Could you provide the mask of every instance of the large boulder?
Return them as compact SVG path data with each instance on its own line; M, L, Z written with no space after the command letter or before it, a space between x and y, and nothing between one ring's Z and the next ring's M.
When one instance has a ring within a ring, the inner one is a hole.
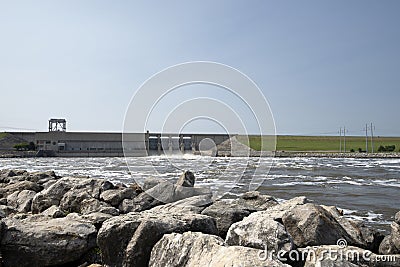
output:
M85 214L87 215L82 215L82 218L91 222L96 228L96 229L100 229L104 221L105 221L113 217L113 215L108 214L100 212L93 212L95 213Z
M87 252L96 246L96 230L94 226L85 220L77 220L68 216L64 218L53 219L47 216L35 215L21 220L10 218L3 219L4 225L3 234L1 242L1 250L4 266L51 266L71 263L79 259Z
M279 204L280 205L274 205L264 211L261 211L261 214L266 215L267 215L275 220L280 221L281 221L285 214L286 214L296 207L301 206L309 202L307 198L303 196L299 196L285 201L284 202Z
M3 218L7 217L8 216L17 212L17 210L16 210L12 207L5 205L0 205L0 219Z
M37 192L30 190L23 190L21 191L17 191L7 197L7 204L20 212L28 212L32 209L31 208L32 201Z
M32 212L37 213L41 212L45 210L53 205L59 206L61 200L66 193L73 187L83 179L81 178L64 177L66 178L62 178L47 188L40 192L41 193L36 194L32 202Z
M150 211L154 212L158 212L181 213L192 213L199 214L205 209L212 204L212 200L211 195L199 195L201 196L197 196L191 197L174 202L154 207Z
M121 214L125 214L133 211L137 209L138 206L136 202L135 203L133 199L125 199L124 198L118 207L118 211L119 210Z
M383 239L382 243L380 244L379 251L382 254L400 254L400 226L396 221L391 223L391 233Z
M260 192L256 191L250 191L241 195L240 198L234 200L235 203L246 208L248 210L252 212L255 211L259 211L266 210L278 204L278 202L274 197L267 195L262 195Z
M209 266L215 267L236 266L243 266L262 267L266 266L277 267L284 266L291 267L276 260L260 257L263 251L251 248L237 246L225 247L222 239L218 237L211 235L195 232L186 232L182 234L176 233L164 235L160 241L153 247L149 264L150 267L166 266L173 267L186 267Z
M380 243L381 243L384 237L381 233L374 229L365 225L366 224L361 223L363 222L350 220L344 217L343 216L343 212L339 210L333 206L327 206L321 205L324 209L328 211L343 228L347 232L351 238L350 240L347 240L350 244L355 246L370 250L375 253L378 253Z
M318 245L336 245L339 239L345 239L348 244L371 250L374 252L378 252L378 247L383 238L379 232L370 228L359 222L352 221L342 216L342 213L335 207L321 206L309 203L303 205L297 206L292 209L283 216L282 220L284 225L293 238L295 244L299 247Z
M94 198L98 199L103 189L103 186L105 182L103 179L95 179L71 177L66 177L58 180L53 184L36 195L32 202L32 212L37 213L41 212L53 205L61 206L62 209L71 212L80 212L80 206L83 200L90 198Z
M354 242L350 235L346 231L337 221L332 214L322 207L314 204L310 203L295 207L283 216L282 220L287 230L293 238L294 243L299 247L302 247L318 245L331 245L336 244L338 239L344 238L349 242L350 241Z
M162 182L165 182L165 180L158 178L152 177L148 177L144 179L142 187L143 190L146 191L154 187Z
M133 206L132 211L141 211L150 209L156 206L161 205L166 203L170 203L187 198L200 195L211 195L211 191L205 188L186 187L174 185L168 182L163 182L146 191L140 194L133 199L132 206Z
M21 181L19 182L7 185L4 189L7 193L9 195L15 192L23 191L24 190L28 190L38 192L42 190L44 188L36 183L28 181Z
M89 199L94 199L88 193L83 190L78 190L70 189L61 199L59 204L61 209L66 211L68 212L72 212L81 213L81 204L84 200Z
M113 189L105 191L100 194L100 199L105 202L115 207L118 207L123 200L126 199L132 199L137 195L136 191L132 188L122 188L118 189Z
M24 177L27 173L27 171L25 170L16 170L2 169L4 170L0 170L0 183L9 183L12 179L12 177L21 176L19 177Z
M104 202L94 198L87 198L89 199L84 199L80 204L80 213L85 215L88 214L95 213L99 212L108 214L114 216L120 215L119 214L119 210Z
M224 239L229 228L232 224L240 221L251 213L248 209L231 201L227 200L219 200L213 204L202 211L202 214L210 216L216 219L217 226L218 230L218 235Z
M281 251L288 252L294 248L292 238L281 223L274 220L266 214L259 212L255 212L250 215L239 222L233 224L229 229L225 241L227 245L245 246L265 250L263 249L274 250L276 253Z
M40 185L42 185L48 182L49 181L54 180L59 178L55 173L54 171L46 171L42 172L30 172L32 173L25 172L16 176L10 177L9 179L10 183L15 183L21 181L28 181L36 183Z
M52 218L61 218L66 216L67 214L57 206L53 205L41 213L43 215L48 216Z
M46 171L42 172L37 172L29 173L28 177L26 179L30 181L38 183L38 184L42 185L48 182L49 181L54 180L60 178L60 177L56 175L54 171Z
M292 238L286 230L282 221L282 217L296 207L306 204L308 200L304 197L297 197L286 201L278 205L277 204L273 204L265 210L252 213L241 221L235 223L231 225L227 233L225 241L230 245L238 245L261 249L265 249L266 246L271 249L275 249L276 252L281 251L285 252L289 251L295 247L293 243Z
M239 198L234 200L218 200L213 204L202 211L202 214L210 216L216 219L218 231L220 237L225 238L227 232L230 226L234 223L240 221L251 213L256 211L261 210L267 209L278 204L278 203L274 198L270 196L262 195L258 192L252 191L254 192L248 192L244 194Z
M191 214L176 214L145 211L140 213L134 212L112 218L104 222L98 233L97 242L102 252L103 263L110 266L147 266L150 258L151 249L161 238L165 234L175 232L182 233L188 231L196 231L211 234L216 234L217 232L214 219L205 215Z

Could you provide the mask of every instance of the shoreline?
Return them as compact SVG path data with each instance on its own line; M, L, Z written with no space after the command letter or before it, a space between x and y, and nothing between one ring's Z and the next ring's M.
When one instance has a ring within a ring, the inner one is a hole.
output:
M327 249L334 251L340 248L346 253L358 253L370 256L366 261L374 266L379 257L390 257L392 266L400 266L400 257L398 247L400 220L400 212L395 213L390 232L384 234L375 228L345 217L342 210L336 207L319 204L300 195L280 203L274 196L254 191L246 192L232 200L212 199L212 192L196 187L194 174L186 170L173 184L154 177L145 179L142 188L136 184L129 185L114 183L101 178L58 176L54 171L40 172L29 172L21 170L0 170L0 177L0 224L1 236L0 265L7 266L149 266L204 266L203 257L216 263L207 266L231 266L239 261L253 267L272 266L292 267L303 266L324 266L332 261L321 251ZM273 249L274 257L268 258L260 257L267 247ZM364 263L348 259L333 261L339 264ZM288 257L287 252L291 255L304 253L315 257L296 258ZM183 264L174 259L186 258L193 264ZM313 251L308 251L312 245Z

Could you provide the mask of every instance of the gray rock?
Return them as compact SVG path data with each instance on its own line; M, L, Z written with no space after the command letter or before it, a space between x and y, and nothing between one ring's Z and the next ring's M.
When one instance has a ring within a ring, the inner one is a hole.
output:
M118 216L120 213L118 209L114 207L101 207L99 211L101 213L109 214L110 215L114 216Z
M233 224L229 229L225 240L226 244L230 245L245 246L263 250L266 248L276 251L289 251L294 248L292 238L285 229L285 227L280 223L274 220L266 214L261 212L255 212L250 215L239 222Z
M353 221L343 217L343 212L338 210L335 206L325 206L321 205L321 207L328 211L343 228L348 233L351 239L346 241L352 245L369 250L375 253L378 253L380 243L381 243L384 237L381 233L372 228L365 226L362 222Z
M113 189L102 192L100 196L100 199L109 204L115 207L118 207L121 202L125 199L132 199L137 195L136 192L133 188L124 188L120 189Z
M296 207L299 206L303 205L309 202L306 197L302 196L298 197L296 197L279 204L280 205L275 205L265 210L265 214L267 214L272 218L275 220L282 221L283 216L290 211Z
M48 216L52 218L61 218L66 216L66 213L59 208L58 206L53 205L41 213L43 215Z
M236 222L240 221L251 213L256 211L265 210L277 205L279 204L273 197L265 195L259 194L261 193L254 191L244 193L240 198L231 201L225 200L221 200L217 201L212 205L203 210L202 214L210 216L216 219L217 225L219 232L219 237L225 238L228 230L231 225Z
M382 254L400 254L400 225L395 222L392 222L391 227L391 233L383 239L382 243L380 244L379 251Z
M140 194L132 200L134 206L133 211L141 211L150 209L154 207L162 204L175 202L179 200L185 199L190 197L202 195L211 195L211 193L208 189L204 188L185 187L181 186L174 185L168 182L163 182L152 188Z
M87 178L85 179L80 179L71 189L71 191L80 192L86 192L89 196L94 198L99 199L100 194L102 191L103 185L106 181L102 179Z
M7 192L4 188L4 184L1 184L0 187L0 198L6 198L8 194L7 193Z
M44 189L48 189L49 187L57 182L57 180L50 180L46 182L42 184L42 185Z
M245 192L239 199L234 200L237 204L247 208L247 210L252 211L260 211L268 209L280 203L273 197L268 195L263 195L259 193L261 192L255 191Z
M197 231L212 234L217 232L214 219L207 216L195 214L171 214L169 213L144 211L140 213L134 212L112 218L104 222L98 233L97 242L102 252L103 262L105 265L116 266L147 266L149 260L152 247L159 241L164 234L175 232Z
M58 179L59 178L55 173L54 171L47 171L43 172L38 172L26 173L23 177L23 179L29 181L37 183L40 185L42 185L49 181Z
M4 205L0 205L0 218L4 218L8 216L17 212L17 210L16 210L12 207Z
M4 169L6 170L1 170L0 173L0 177L7 177L22 176L27 174L27 171L25 170L10 170Z
M146 191L150 189L163 182L165 182L165 180L159 178L151 177L147 177L143 182L142 188L145 192Z
M190 187L194 187L195 181L195 177L193 173L189 171L186 171L181 175L176 183L177 186Z
M32 209L31 208L32 201L37 192L29 190L28 190L25 190L21 191L17 191L7 197L7 201L8 205L20 212L28 212Z
M101 192L102 192L112 189L114 189L115 188L113 184L110 182L106 180L107 181L104 181L103 185L102 183Z
M97 199L93 198L89 198L83 200L80 205L80 213L83 214L88 214L96 212L100 212L98 211L103 207L110 207L110 205Z
M211 195L199 195L201 196L197 196L191 197L174 202L152 208L150 211L155 212L159 212L180 213L190 213L199 214L208 206L212 204L212 202Z
M113 217L113 215L108 214L100 212L93 212L95 213L85 214L87 215L82 215L82 218L88 221L90 221L98 230L102 226L103 222Z
M167 266L172 267L186 267L209 266L215 267L236 266L243 266L262 267L266 266L277 267L283 266L291 267L276 260L268 259L264 260L258 256L262 255L262 251L256 249L236 246L226 247L222 239L218 237L206 234L195 232L186 232L182 234L176 233L164 235L161 240L156 243L152 250L149 265L149 267Z
M63 197L75 184L79 183L82 178L64 177L66 178L62 178L50 186L39 193L35 195L35 196L32 202L32 212L37 213L41 212L45 210L53 205L60 206L60 201Z
M8 177L5 179L3 179L4 184L5 183L12 184L17 183L23 181L30 181L27 178L27 174L23 174L25 175L19 175ZM37 182L33 181L31 182L35 182L35 183Z
M80 205L82 201L88 198L99 198L100 193L104 180L100 179L94 179L70 177L66 177L59 180L35 196L32 202L32 212L35 213L41 212L49 207L53 205L61 206L65 210L73 212L80 212Z
M400 225L400 211L396 213L395 216L395 222Z
M33 182L27 181L23 181L8 185L7 185L4 189L8 192L6 193L11 194L17 191L28 190L38 192L42 190L43 188L43 187Z
M46 216L29 216L27 219L19 220L8 218L3 220L5 226L3 230L3 237L1 241L1 249L3 260L5 266L32 266L32 264L39 266L61 265L73 262L79 259L88 251L96 246L96 230L94 226L88 222L83 220L76 220L68 216L64 218L53 219Z
M38 180L46 178L58 178L58 177L55 173L54 171L44 171L42 172L33 172L29 173L29 176L33 177L37 177L38 179Z
M243 218L248 216L251 212L247 208L247 206L239 205L235 202L227 200L218 200L213 204L202 211L202 214L210 216L216 219L218 234L220 237L225 238L229 228L231 225L242 220Z
M351 232L350 233L346 227L343 227L348 231L355 241L353 244L365 249L369 250L375 253L379 253L379 249L380 245L384 238L384 235L380 232L373 228L367 226L363 224L359 224L355 223L361 233L361 238L360 240L354 239L354 237Z
M293 208L283 216L283 223L289 233L292 237L294 242L298 247L302 247L318 245L331 245L336 244L338 239L344 238L350 243L348 244L355 242L346 231L337 221L333 216L333 215L323 208L317 205L309 203Z
M164 204L163 202L159 200L148 194L146 193L148 192L143 192L136 197L131 201L126 201L126 199L121 203L121 207L120 208L125 212L123 213L132 212L138 212L151 209L151 208ZM155 186L155 187L149 190L150 191L159 186Z
M132 199L124 199L120 204L118 208L120 212L120 213L125 214L134 211L134 210L137 206Z
M89 198L84 200L83 200L80 205L80 213L85 214L100 212L112 215L114 216L119 215L119 211L115 208L104 202L93 198Z
M80 189L78 190L71 189L65 194L64 195L60 201L60 208L68 212L74 212L81 213L81 202L87 199L92 198L88 193Z
M1 198L0 201L0 205L7 205L7 198Z

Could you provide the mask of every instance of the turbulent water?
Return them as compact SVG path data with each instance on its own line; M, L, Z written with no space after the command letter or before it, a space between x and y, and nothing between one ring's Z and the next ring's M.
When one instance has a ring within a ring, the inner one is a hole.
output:
M0 169L25 169L29 171L55 170L58 175L65 176L83 176L98 177L125 183L140 182L146 177L153 176L161 177L167 180L175 180L185 169L193 171L197 177L196 186L209 187L221 195L225 192L225 197L233 197L249 190L249 183L252 179L263 184L257 189L264 194L269 194L281 200L303 195L319 204L334 205L344 210L345 216L358 220L362 220L366 223L375 225L378 229L387 230L395 214L400 208L400 159L352 159L340 158L336 159L328 158L277 158L273 160L271 170L269 159L249 158L219 158L190 156L184 157L166 157L157 156L142 158L129 158L126 162L125 158L42 158L0 159Z

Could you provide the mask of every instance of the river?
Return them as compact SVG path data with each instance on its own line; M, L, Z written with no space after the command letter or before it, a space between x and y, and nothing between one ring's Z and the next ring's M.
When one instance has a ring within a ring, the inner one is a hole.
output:
M342 158L274 158L270 169L270 160L261 158L229 158L192 156L182 157L171 157L153 156L155 157L132 158L72 158L0 158L0 169L24 169L30 171L38 171L53 170L60 176L85 176L105 178L116 182L131 183L135 181L142 182L145 177L155 176L174 181L185 168L195 173L197 180L195 185L211 188L219 194L231 198L249 190L248 183L252 178L261 183L258 189L261 193L271 195L280 201L303 195L319 204L334 205L344 210L345 216L357 220L361 220L382 230L387 231L395 213L400 210L400 159L364 159Z

